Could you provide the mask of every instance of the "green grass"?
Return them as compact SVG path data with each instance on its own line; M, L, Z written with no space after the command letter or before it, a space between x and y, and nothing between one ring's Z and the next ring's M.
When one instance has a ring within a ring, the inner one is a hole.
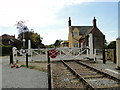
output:
M34 66L29 66L28 68L32 69L36 68Z
M19 67L25 67L27 66L23 64Z
M28 68L32 69L36 68L33 66L28 66ZM23 64L19 67L25 67L27 66Z
M34 61L34 63L47 63L47 61Z

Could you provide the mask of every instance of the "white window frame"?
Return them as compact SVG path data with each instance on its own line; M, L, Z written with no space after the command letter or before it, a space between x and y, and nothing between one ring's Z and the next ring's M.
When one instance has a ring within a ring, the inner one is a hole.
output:
M79 43L74 43L74 47L79 47Z
M74 32L73 35L74 38L78 38L78 32Z

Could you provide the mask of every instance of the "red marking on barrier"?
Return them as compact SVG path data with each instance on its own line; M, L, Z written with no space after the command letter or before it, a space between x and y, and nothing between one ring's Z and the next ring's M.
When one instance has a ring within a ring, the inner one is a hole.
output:
M58 52L54 49L53 49L49 51L49 56L52 58L56 58L58 54Z

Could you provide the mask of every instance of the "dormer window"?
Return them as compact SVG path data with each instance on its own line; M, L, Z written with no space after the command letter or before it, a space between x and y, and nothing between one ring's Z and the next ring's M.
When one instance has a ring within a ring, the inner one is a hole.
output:
M78 38L78 32L74 32L73 35L74 38Z

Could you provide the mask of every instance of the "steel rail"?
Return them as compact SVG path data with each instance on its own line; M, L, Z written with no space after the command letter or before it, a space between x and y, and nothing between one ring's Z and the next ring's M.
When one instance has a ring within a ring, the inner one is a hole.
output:
M89 65L82 62L76 61L75 62L77 63L87 67L101 74L102 74L107 77L111 79L113 79L119 82L120 82L120 79L117 78L107 73L101 71Z
M90 90L88 89L92 90L90 89L95 90L96 90L94 86L88 82L79 74L72 68L66 63L62 60L61 61L71 72L72 73L80 80L82 80L84 84L85 83L87 86L87 90Z

